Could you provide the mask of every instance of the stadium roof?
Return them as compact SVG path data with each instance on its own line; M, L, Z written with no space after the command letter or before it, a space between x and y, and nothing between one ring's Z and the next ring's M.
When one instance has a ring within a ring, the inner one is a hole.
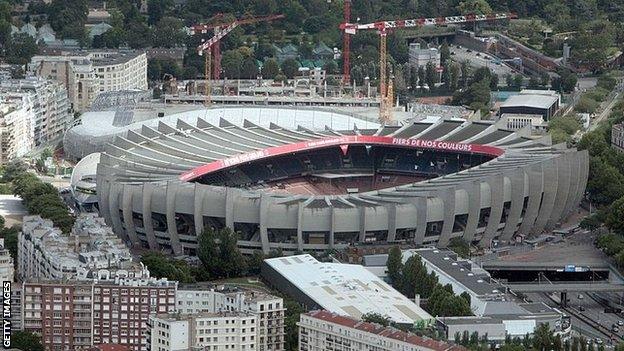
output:
M501 104L501 108L510 107L525 107L545 109L549 109L553 105L559 101L558 96L553 96L537 94L521 94L512 96Z
M318 262L313 256L307 254L266 260L265 262L285 279L323 308L332 312L358 319L365 313L377 313L389 317L392 321L410 324L422 320L431 320L432 316L406 297L360 265Z

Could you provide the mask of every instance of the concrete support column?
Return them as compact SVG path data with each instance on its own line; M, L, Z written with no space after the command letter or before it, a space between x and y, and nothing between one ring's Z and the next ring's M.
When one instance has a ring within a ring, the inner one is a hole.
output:
M468 185L467 185L466 189L469 199L469 210L466 228L464 232L463 239L470 243L474 240L475 234L477 229L481 206L481 181L475 181Z
M567 202L568 193L570 192L571 162L570 153L566 153L559 158L560 162L558 164L558 185L553 208L550 218L546 221L546 229L550 230L554 228L560 220Z
M528 169L527 173L529 178L529 188L528 194L529 198L526 211L522 220L518 233L525 234L529 233L539 214L539 206L542 198L543 186L544 186L543 181L544 177L542 164L537 164Z
M270 250L266 220L267 222L268 212L269 198L267 198L265 194L262 194L259 200L260 201L259 212L259 228L261 241L262 245L262 249L264 254L269 254Z
M509 214L500 240L508 241L511 239L519 223L524 199L525 171L518 170L509 174L511 185L511 205Z
M333 249L335 244L335 234L336 216L337 216L335 207L331 208L330 220L329 241L328 245L330 249Z
M203 202L205 194L205 189L203 185L199 183L195 183L194 188L194 203L193 210L195 231L198 237L204 232L203 213Z
M132 208L133 186L124 183L123 188L123 193L122 204L123 218L125 223L126 233L132 244L136 246L139 245L139 240L136 233L135 228L133 221Z
M491 201L490 206L490 213L489 220L482 238L479 244L481 247L485 247L489 246L496 235L502 213L504 190L504 176L501 174L489 178L487 181L490 187L491 196L490 197Z
M154 232L152 220L151 201L153 195L154 189L154 185L148 182L143 184L142 210L144 227L147 239L150 249L154 250L158 250L159 248Z
M363 206L360 209L360 225L359 240L360 244L365 242L366 230L366 216L368 208L369 207Z
M417 224L416 227L415 244L418 245L423 245L426 230L427 218L427 196L417 197L415 205L416 207Z
M303 224L304 215L304 211L305 207L303 202L299 202L298 204L297 223L297 245L298 251L303 251L303 230L304 222Z
M123 189L122 185L118 183L112 183L110 187L109 196L109 204L108 208L111 218L112 226L113 230L117 233L123 233L124 237L127 237L127 233L124 232L121 222L119 212L120 207L119 204L119 194Z
M388 218L388 231L387 242L393 242L396 240L397 224L397 205L395 204L391 204L387 206Z
M231 187L226 187L225 206L225 224L226 226L234 231L234 189L230 188Z
M169 241L174 255L182 255L183 251L179 240L179 236L175 220L175 207L176 195L178 188L179 184L175 181L167 181L166 196L166 215L169 238Z
M450 241L453 227L454 223L455 213L455 187L448 187L438 191L438 195L442 200L444 206L443 225L440 237L439 236L438 245L440 247L446 247Z
M544 194L541 208L532 230L531 233L538 234L542 232L547 222L551 217L559 184L558 183L558 172L560 168L561 159L557 158L549 161L549 164L543 167L544 177L543 175L544 183Z

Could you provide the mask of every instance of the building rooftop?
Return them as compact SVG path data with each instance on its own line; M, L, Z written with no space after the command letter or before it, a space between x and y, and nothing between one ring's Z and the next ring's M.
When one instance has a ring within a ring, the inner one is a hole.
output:
M192 317L195 320L205 318L235 317L253 317L255 314L245 312L235 311L221 311L219 312L200 312L191 314L175 313L168 313L156 314L156 318L170 322L187 320Z
M362 266L358 265L319 262L313 256L307 254L295 256L269 259L263 261L316 303L326 310L359 319L365 313L378 313L388 317L395 322L412 324L416 321L433 319L430 315L420 307Z
M559 101L558 96L547 95L537 94L518 94L510 97L500 105L501 108L508 107L527 107L544 109L548 109Z
M331 323L359 330L365 332L378 335L378 336L392 339L429 349L439 351L455 351L466 350L462 347L425 337L421 337L414 334L405 332L391 327L384 327L378 324L364 322L336 314L328 311L321 310L319 311L313 311L306 313L306 315L315 318Z
M64 235L59 229L54 227L52 222L37 216L25 216L23 222L23 233L25 240L31 241L37 250L41 251L42 256L48 261L53 262L55 267L62 271L63 275L68 274L78 279L89 279L96 275L98 270L106 270L117 269L136 272L141 276L149 274L141 264L133 262L131 253L123 241L113 233L111 228L106 225L103 219L94 214L83 214L78 217L70 235Z

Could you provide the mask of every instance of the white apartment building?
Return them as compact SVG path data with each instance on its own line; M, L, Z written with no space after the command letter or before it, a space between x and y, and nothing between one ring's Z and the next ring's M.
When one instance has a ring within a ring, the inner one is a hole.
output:
M11 160L23 156L34 148L34 135L35 113L32 93L12 92L10 93L0 93L0 164L5 164Z
M233 288L198 288L182 287L176 292L177 308L178 312L187 314L202 313L231 312L243 312L253 314L258 321L257 331L258 351L265 351L284 350L284 323L285 309L283 303L283 299L263 292Z
M257 351L257 329L258 321L256 316L250 313L238 312L205 313L195 314L159 314L150 316L151 331L150 336L150 351L187 351L191 350L214 351Z
M51 140L56 140L62 137L65 131L72 126L73 118L71 111L71 105L68 98L66 89L61 83L51 80L44 79L40 77L28 77L24 79L9 79L0 81L0 92L11 93L19 92L32 94L33 106L33 111L35 115L34 124L34 142L36 146Z
M317 310L300 315L299 328L299 351L349 351L353 350L366 351L466 351L466 348L409 333L393 328L365 322L333 313L323 310Z
M106 280L118 277L129 277L134 278L149 277L149 273L143 265L132 261L132 257L129 250L120 238L116 236L101 218L92 213L79 215L70 235L63 234L59 229L54 227L52 221L36 216L24 216L22 229L18 237L18 274L21 280L36 279L59 279L88 280L96 277Z
M39 55L32 58L29 67L30 72L42 77L55 80L63 84L66 88L74 110L79 111L87 110L97 95L103 92L129 90L147 90L147 58L144 51L134 51L92 50L90 51L72 51L62 52L58 55Z
M421 48L420 43L410 43L409 48L409 62L410 66L418 68L419 67L426 67L427 63L432 63L434 66L436 68L440 66L441 58L439 50L435 48Z
M6 282L4 281L14 282L14 274L13 259L10 254L10 253L5 247L4 238L0 238L0 282Z

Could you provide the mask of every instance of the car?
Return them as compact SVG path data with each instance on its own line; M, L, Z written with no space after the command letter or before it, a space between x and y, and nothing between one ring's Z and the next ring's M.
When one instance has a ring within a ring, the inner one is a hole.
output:
M470 49L466 49L466 52L470 53L473 51Z
M595 341L596 344L601 345L603 344L603 340L598 338L596 338Z
M615 324L612 328L612 332L617 333L619 332L619 327L616 325Z
M454 51L449 54L451 55L455 55L455 52Z
M618 320L617 325L620 326L624 326L624 321L620 320Z
M582 294L578 294L578 299L581 300L584 298Z
M461 46L459 45L456 46L457 49L461 49Z
M578 310L581 312L584 312L585 310L586 309L582 306L579 306Z
M481 56L481 53L478 53L477 51L476 56Z

